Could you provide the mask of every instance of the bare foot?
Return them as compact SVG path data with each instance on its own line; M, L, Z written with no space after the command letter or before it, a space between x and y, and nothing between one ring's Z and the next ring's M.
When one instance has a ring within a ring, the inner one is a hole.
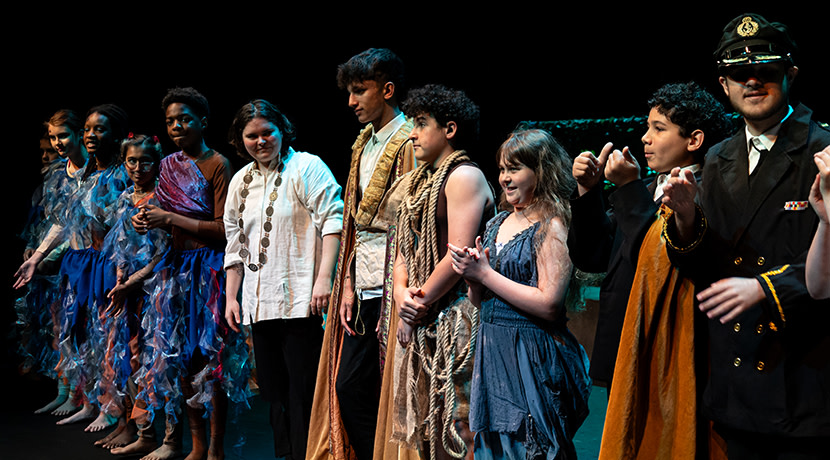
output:
M99 412L98 415L93 422L88 425L83 431L90 432L96 432L101 431L114 425L118 420L118 418L109 415L103 412Z
M84 404L82 409L71 416L60 420L55 424L60 425L64 425L84 421L95 417L95 411L92 405L88 404Z
M102 447L108 449L125 445L132 442L136 431L134 423L126 423L121 419L115 429L110 432L107 436L94 442L94 446ZM127 435L126 441L121 441L117 442L114 440L122 438L125 431ZM131 433L129 432L132 427Z
M77 410L82 406L75 403L72 398L67 397L67 398L61 405L51 412L53 415L60 416L64 416L68 415Z
M165 444L163 444L155 450L140 460L167 460L180 457L182 453L181 449ZM186 460L191 458L189 455Z
M122 447L115 447L110 450L111 453L117 455L136 455L149 454L158 448L157 441L140 437L128 445L127 444Z
M64 394L59 393L54 400L49 403L43 407L35 410L34 414L40 414L54 411L55 410L67 401L68 397L68 393L62 393Z
M136 439L137 427L132 423L127 423L124 427L118 434L106 443L102 445L103 448L108 449L112 449L128 445Z

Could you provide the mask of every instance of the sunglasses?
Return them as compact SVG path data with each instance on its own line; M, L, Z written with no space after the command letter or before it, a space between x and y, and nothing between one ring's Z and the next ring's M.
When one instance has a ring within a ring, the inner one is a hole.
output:
M762 64L758 65L746 65L727 67L724 72L725 76L737 82L745 82L753 78L765 82L778 82L782 81L787 69L784 66L775 64Z

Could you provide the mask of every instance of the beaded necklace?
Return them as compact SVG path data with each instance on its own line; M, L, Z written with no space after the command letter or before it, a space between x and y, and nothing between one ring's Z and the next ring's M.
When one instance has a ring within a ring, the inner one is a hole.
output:
M242 246L238 254L243 259L248 261L246 265L251 271L255 272L262 268L268 261L267 253L267 249L270 245L270 232L272 228L271 220L274 212L274 203L278 195L277 189L281 184L281 170L283 166L281 153L277 165L277 177L272 191L269 196L269 204L265 211L266 219L261 230L263 235L260 241L260 246L257 264L250 261L250 252L247 245L248 240L244 232L244 223L242 215L245 209L246 199L249 194L248 186L254 180L251 172L253 168L253 164L248 170L243 178L243 187L239 194L241 198L238 210L238 225L240 229L239 241Z

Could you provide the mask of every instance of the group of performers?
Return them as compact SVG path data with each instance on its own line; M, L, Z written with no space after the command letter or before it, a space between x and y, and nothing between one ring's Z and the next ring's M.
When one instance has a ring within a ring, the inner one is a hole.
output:
M87 431L113 430L95 444L112 452L159 460L182 456L185 419L193 440L187 459L223 459L226 421L246 408L254 390L268 403L276 459L576 458L575 435L588 414L588 399L595 380L609 385L609 397L600 458L758 458L769 453L822 458L830 432L828 332L822 328L830 295L830 132L801 104L789 105L788 90L797 72L792 56L796 48L785 26L748 13L728 23L716 54L724 92L746 125L739 130L717 99L693 82L667 84L653 93L642 145L651 175L646 175L628 147L570 155L548 131L527 128L510 133L496 152L498 195L479 166L490 157L473 150L479 133L480 109L463 91L436 84L407 89L403 63L391 50L370 48L338 66L337 82L363 127L353 145L347 183L341 187L321 157L293 149L294 124L272 103L258 98L240 107L231 123L228 142L247 163L235 173L229 159L205 144L210 109L206 98L193 88L172 88L161 101L168 134L179 151L165 155L157 138L129 132L126 112L112 104L93 107L84 116L61 109L45 123L53 158L45 154L43 177L25 233L27 249L14 286L25 290L16 307L28 330L20 344L28 366L56 380L59 396L38 411L63 416L59 424L88 421ZM605 274L600 291L600 314L592 359L568 329L568 311L578 305L580 272ZM154 429L155 414L164 414L165 434L160 442Z

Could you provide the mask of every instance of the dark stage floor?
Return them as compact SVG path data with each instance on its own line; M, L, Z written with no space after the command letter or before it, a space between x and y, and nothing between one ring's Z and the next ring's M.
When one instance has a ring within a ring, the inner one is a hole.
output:
M130 458L112 455L106 450L94 446L93 442L106 435L107 431L92 433L83 432L89 421L66 426L59 426L54 423L60 418L49 414L36 415L32 412L53 399L56 392L55 384L51 380L22 377L13 372L7 374L3 401L0 405L0 458L4 460L60 460L83 459L88 460ZM226 459L265 459L274 458L266 404L254 396L251 401L251 409L242 413L237 422L228 424L226 442ZM576 442L580 460L597 459L605 409L606 396L605 388L595 386L591 398L591 414L577 435ZM185 431L185 451L190 450L189 433ZM157 418L158 433L163 433L162 416Z

